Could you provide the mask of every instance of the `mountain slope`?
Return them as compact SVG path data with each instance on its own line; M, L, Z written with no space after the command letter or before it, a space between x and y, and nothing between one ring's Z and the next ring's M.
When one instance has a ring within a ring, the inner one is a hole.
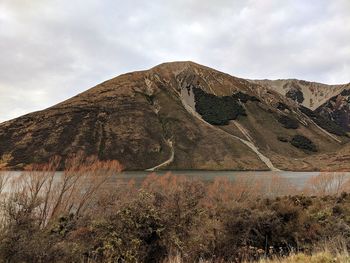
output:
M331 98L341 93L345 89L350 88L350 84L336 85L328 85L320 83L304 81L305 80L289 79L281 79L277 80L253 80L253 82L270 88L287 97L312 110L316 109Z
M346 131L350 131L350 85L349 85L340 92L340 93L332 97L325 102L316 109L316 112L322 116L334 122L340 126Z
M328 125L311 115L302 111L298 104L264 85L238 78L192 62L175 62L162 64L149 70L125 74L98 85L68 100L42 111L32 113L0 124L0 166L12 169L20 169L31 163L44 162L54 155L60 155L64 158L75 152L82 151L87 155L97 155L101 159L118 159L128 170L145 169L224 169L247 170L275 170L279 169L300 170L313 170L326 168L328 164L324 160L320 161L320 156L334 153L345 146L350 139L342 133L337 133Z

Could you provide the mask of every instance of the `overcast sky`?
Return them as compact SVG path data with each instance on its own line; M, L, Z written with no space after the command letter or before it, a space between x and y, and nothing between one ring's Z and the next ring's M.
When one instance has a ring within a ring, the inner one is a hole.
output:
M103 81L126 72L149 68L165 61L191 60L220 70L239 77L258 79L296 78L327 83L350 83L350 0L344 0L186 0L73 0L0 0L0 122L53 105Z

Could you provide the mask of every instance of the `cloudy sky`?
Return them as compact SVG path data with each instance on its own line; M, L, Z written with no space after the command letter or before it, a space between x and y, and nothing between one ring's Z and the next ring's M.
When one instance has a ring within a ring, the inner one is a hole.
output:
M55 104L103 81L126 72L149 68L164 61L190 60L212 67L236 76L248 78L296 78L327 83L350 83L350 0L344 0L191 0L59 0L0 0L0 122Z

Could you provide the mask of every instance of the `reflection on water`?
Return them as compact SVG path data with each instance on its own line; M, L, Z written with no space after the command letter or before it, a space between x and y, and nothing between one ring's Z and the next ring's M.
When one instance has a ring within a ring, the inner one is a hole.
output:
M184 170L182 171L157 171L156 174L159 175L163 175L169 172L175 175L183 175L190 178L197 178L206 181L213 181L215 177L226 177L230 179L234 180L237 175L241 175L254 176L258 177L261 176L273 175L277 175L289 180L293 185L300 187L304 186L305 182L312 177L320 174L320 172L298 172L280 171L276 172L266 171L254 171L250 172L240 171L206 171ZM137 171L127 171L129 172L124 172L118 175L118 178L127 179L135 179L135 181L142 181L151 172Z
M288 180L292 184L299 188L303 187L308 180L312 177L320 174L320 172L300 172L280 171L276 172L266 171L255 171L251 172L239 171L207 171L183 170L181 171L160 171L154 172L158 175L163 175L170 172L175 175L181 175L185 176L189 178L194 178L210 182L214 180L215 177L226 177L233 180L239 175L259 177L269 176L273 175L277 175ZM122 179L127 181L132 179L136 181L136 183L140 183L151 173L144 171L127 171L116 175L112 177L109 183L112 183ZM18 171L13 171L9 172L0 172L5 173L12 179L18 178L22 172ZM63 173L61 172L57 172L57 178ZM6 185L9 187L10 183ZM350 175L348 172L347 175Z

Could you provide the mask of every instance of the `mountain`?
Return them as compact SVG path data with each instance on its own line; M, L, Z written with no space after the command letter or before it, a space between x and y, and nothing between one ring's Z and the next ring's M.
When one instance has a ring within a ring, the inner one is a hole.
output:
M305 80L287 79L281 79L277 80L252 80L252 82L259 84L272 89L306 107L314 111L323 117L335 123L346 131L350 131L350 83L341 85L328 85L320 83L304 81Z
M276 80L251 80L254 82L263 86L270 88L287 97L308 108L312 110L316 110L320 106L325 103L331 98L341 93L345 89L350 89L350 84L338 85L330 85L314 82L310 82L302 80L292 79L280 79Z
M324 103L317 108L316 112L322 116L334 122L340 126L346 131L350 131L350 84L348 84L341 92L333 96Z
M124 74L100 84L70 99L44 110L28 114L0 124L0 167L11 169L22 169L28 164L45 162L54 155L62 156L63 160L73 153L81 151L86 155L96 155L101 159L117 159L129 170L181 169L244 170L311 170L348 168L348 163L343 161L347 156L347 148L350 140L345 130L329 118L324 117L309 104L300 105L271 85L258 81L241 79L192 62L165 63L148 70ZM317 96L317 103L326 102L328 94L337 94L324 90L322 95ZM328 158L341 152L344 153L338 158Z

